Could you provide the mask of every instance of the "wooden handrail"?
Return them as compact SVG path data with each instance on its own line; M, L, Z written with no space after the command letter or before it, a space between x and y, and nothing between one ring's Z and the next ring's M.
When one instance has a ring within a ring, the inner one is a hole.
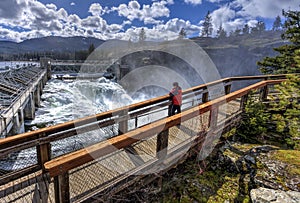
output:
M181 113L155 122L129 132L119 136L117 136L107 140L83 149L62 156L49 161L44 164L44 168L51 174L49 175L53 177L64 174L70 170L89 162L114 152L117 150L125 148L140 140L146 139L152 136L178 124L181 122L185 121L211 110L227 102L234 100L243 96L247 94L251 91L266 86L280 83L285 80L269 80L267 81L262 81L249 86L224 96L218 98L185 111Z
M90 116L89 116L71 121L37 130L5 138L0 140L0 149L2 148L11 147L18 144L38 138L41 134L46 136L62 131L73 129L76 127L82 126L87 124L93 122L105 119L110 118L119 114L125 110L132 111L152 105L158 104L158 103L169 100L169 95L166 95L158 97L149 100L133 104L105 112ZM261 75L259 76L249 76L231 77L218 80L187 89L183 91L183 95L189 94L193 92L198 91L202 89L206 89L211 86L218 84L231 82L229 81L246 80L268 79L285 78L287 75Z

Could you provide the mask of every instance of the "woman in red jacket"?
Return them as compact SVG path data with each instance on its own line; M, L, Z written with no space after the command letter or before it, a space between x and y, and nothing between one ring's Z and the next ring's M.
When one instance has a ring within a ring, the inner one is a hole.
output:
M175 113L181 113L182 97L182 89L179 85L178 82L174 82L173 85L173 87L169 94L171 98L172 103L171 104L169 110L169 116L175 115Z

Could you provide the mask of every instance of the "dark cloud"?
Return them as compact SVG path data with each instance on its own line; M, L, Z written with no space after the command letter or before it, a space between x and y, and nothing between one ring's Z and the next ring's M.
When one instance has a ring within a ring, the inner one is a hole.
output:
M0 3L0 18L5 19L15 19L21 16L22 12L22 8L26 7L26 3L21 1L13 0L1 0Z

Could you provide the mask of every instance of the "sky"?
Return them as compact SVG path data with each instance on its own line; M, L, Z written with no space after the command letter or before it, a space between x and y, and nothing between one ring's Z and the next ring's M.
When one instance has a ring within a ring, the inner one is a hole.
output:
M267 29L271 29L276 16L281 15L282 9L289 10L299 10L300 0L134 0L130 1L118 0L0 0L0 40L5 40L17 42L23 41L27 39L49 36L61 36L65 37L76 36L93 37L105 40L112 39L117 39L137 41L141 29L144 28L147 40L169 40L177 38L181 28L185 29L188 37L195 37L201 35L202 25L205 15L210 11L214 30L213 34L215 34L220 25L228 32L244 27L245 23L251 27L255 26L258 21L262 20L266 23Z

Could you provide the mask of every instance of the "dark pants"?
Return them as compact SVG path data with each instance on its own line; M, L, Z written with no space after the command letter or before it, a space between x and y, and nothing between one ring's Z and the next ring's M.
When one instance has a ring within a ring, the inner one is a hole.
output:
M171 105L171 115L175 115L177 113L181 113L181 106L179 105Z

